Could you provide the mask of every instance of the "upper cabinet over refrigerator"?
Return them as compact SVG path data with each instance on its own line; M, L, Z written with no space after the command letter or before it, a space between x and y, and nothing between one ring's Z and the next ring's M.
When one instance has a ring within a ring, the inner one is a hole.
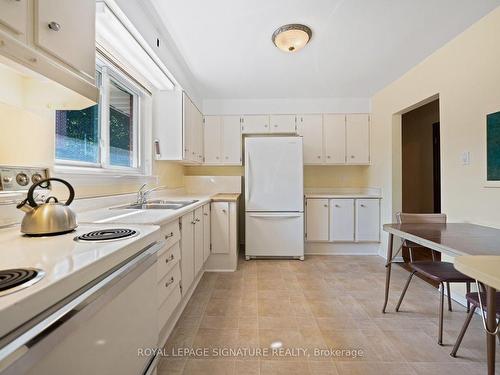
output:
M246 211L272 211L299 212L303 211L303 176L302 137L253 137L245 139L245 181Z

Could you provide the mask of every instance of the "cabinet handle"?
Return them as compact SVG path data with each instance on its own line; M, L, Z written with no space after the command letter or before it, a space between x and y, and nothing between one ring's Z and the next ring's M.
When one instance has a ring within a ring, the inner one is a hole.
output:
M196 224L196 221L194 220L190 223L194 225Z
M228 156L226 156L225 159L228 159Z
M279 126L276 124L273 126L276 128Z
M172 254L171 253L170 257L165 260L165 263L169 263L167 262L174 260L174 255Z
M227 212L226 209L222 209L222 212L225 213Z
M329 159L332 157L329 155L326 157Z
M208 216L208 213L203 213L204 216Z
M360 204L360 206L364 208L365 207L367 207L363 204Z
M201 219L197 218L196 217L195 222L200 222L200 220Z
M54 30L52 31L56 31L56 32L61 30L61 25L58 23L53 21L48 24L49 29Z
M172 276L169 281L168 280L165 284L165 287L168 287L170 285L174 282L174 277Z
M322 158L320 157L322 156L317 156L318 159Z
M219 158L217 155L216 159L218 160Z
M329 206L326 204L324 204L324 207L327 208Z
M335 205L336 208L340 208L340 205L336 204Z
M174 233L172 232L170 232L170 234L165 235L165 239L167 239L174 236Z
M266 128L269 126L266 124L263 126Z
M352 160L353 159L356 157L353 155L350 156Z

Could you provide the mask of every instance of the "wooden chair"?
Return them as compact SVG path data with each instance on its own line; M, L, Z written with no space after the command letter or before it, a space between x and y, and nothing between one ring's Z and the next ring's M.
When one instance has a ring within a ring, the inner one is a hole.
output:
M452 311L450 291L450 283L466 283L467 293L470 293L470 285L474 280L456 270L452 263L439 261L435 261L435 252L431 249L432 261L413 261L413 249L425 249L425 247L410 241L405 240L401 246L408 247L410 255L410 261L408 265L412 271L409 276L396 307L397 312L400 307L413 276L417 273L439 283L441 287L439 313L438 344L442 346L443 324L444 296L444 289L446 285L448 299L448 310ZM445 224L447 219L446 214L413 214L400 212L396 214L398 223L438 223ZM469 313L470 306L468 301L467 310Z

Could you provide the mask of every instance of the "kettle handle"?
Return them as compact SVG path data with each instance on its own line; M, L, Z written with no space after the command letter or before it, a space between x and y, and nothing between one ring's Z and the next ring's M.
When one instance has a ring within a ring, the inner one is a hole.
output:
M62 179L53 177L51 178L43 179L33 184L30 188L27 194L27 200L30 206L33 207L37 207L37 203L35 201L33 196L35 188L43 183L50 181L56 181L61 183L65 185L68 189L70 194L68 199L65 203L66 206L69 206L72 202L74 198L75 194L74 189L70 183Z

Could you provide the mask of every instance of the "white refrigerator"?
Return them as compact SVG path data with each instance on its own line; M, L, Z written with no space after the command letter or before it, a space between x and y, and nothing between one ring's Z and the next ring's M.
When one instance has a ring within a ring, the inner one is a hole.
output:
M292 136L266 137L245 137L245 254L247 260L253 257L291 257L304 259L304 207L303 184L303 148L302 137Z

